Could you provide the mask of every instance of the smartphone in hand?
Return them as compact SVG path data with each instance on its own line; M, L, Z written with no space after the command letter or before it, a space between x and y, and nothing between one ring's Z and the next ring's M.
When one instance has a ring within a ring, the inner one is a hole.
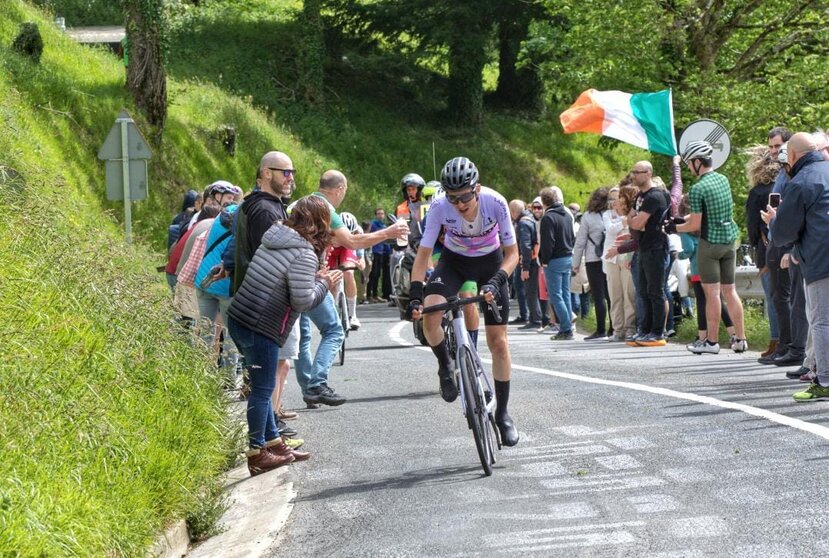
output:
M208 287L218 279L218 275L222 268L221 264L213 266L205 277L200 284L200 288L203 290L207 289Z
M779 193L770 193L769 195L768 204L770 207L775 208L779 207L781 200L781 194Z

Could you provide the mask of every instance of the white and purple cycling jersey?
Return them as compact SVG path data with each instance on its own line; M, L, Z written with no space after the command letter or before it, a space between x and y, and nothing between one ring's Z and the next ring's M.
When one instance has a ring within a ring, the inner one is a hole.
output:
M478 212L474 222L464 220L446 197L432 203L429 209L426 221L426 227L420 245L433 250L443 227L445 231L444 247L454 253L465 256L478 257L492 253L504 246L511 246L517 244L507 202L503 196L490 188L482 187L478 198Z

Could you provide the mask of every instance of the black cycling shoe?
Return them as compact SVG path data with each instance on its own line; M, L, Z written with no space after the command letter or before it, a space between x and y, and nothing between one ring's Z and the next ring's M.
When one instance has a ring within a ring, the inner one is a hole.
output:
M439 369L438 373L440 381L440 393L445 402L452 402L456 400L458 396L458 388L454 379L454 375L451 371L443 369Z
M507 415L500 419L496 419L496 424L500 434L502 444L509 447L514 446L519 442L519 434L513 423L512 419Z

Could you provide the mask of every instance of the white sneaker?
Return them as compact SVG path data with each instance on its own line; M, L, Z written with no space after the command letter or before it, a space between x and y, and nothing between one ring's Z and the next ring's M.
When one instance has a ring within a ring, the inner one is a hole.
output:
M705 341L699 345L693 348L689 348L690 351L695 354L718 354L720 350L720 346L719 343L710 344L709 342Z
M700 339L696 339L693 343L686 345L686 349L691 352L695 352L695 349L699 348L701 346L705 343L705 341Z
M358 330L361 326L361 324L359 320L356 316L350 318L349 323L350 321L350 330L354 331Z
M744 352L748 349L747 340L743 339L736 339L731 343L731 348L735 353L739 353Z

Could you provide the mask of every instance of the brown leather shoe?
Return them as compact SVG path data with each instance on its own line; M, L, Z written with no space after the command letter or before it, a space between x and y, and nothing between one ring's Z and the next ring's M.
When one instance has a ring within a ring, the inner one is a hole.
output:
M276 438L276 439L265 442L265 449L273 454L277 456L292 456L294 461L305 461L309 459L311 455L310 452L298 451L287 446L281 438Z
M298 413L291 411L286 411L281 405L277 412L277 417L284 421L293 420L298 417Z
M776 351L778 344L778 340L770 340L768 346L766 350L759 355L762 358L768 357Z
M247 460L247 465L251 476L255 476L273 469L292 463L296 458L292 455L277 455L265 449L251 449L246 452Z

